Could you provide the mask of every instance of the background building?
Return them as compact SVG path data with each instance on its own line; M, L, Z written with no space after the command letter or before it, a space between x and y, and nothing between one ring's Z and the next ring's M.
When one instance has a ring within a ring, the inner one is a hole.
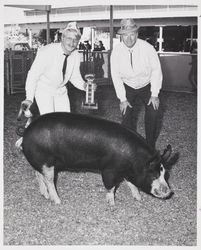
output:
M120 20L123 18L134 18L137 24L141 27L139 31L139 37L151 43L158 52L162 67L164 77L163 84L163 89L177 91L194 91L197 83L197 36L198 18L199 14L198 5L192 3L196 2L191 0L192 4L152 5L93 5L89 6L71 5L35 5L15 5L5 6L4 41L5 48L13 48L12 42L15 44L20 42L24 50L28 49L27 43L32 48L36 49L50 42L58 42L62 31L70 21L76 21L81 30L82 36L79 46L80 52L82 54L81 69L82 74L91 73L95 73L97 79L99 79L99 83L112 84L110 74L110 53L114 45L121 40L117 32L120 27ZM5 18L10 15L6 12L13 9L21 12L15 17ZM103 47L101 51L97 51L96 46L101 40ZM21 78L26 79L27 68L21 70L25 75ZM101 65L96 61L97 56L101 58ZM23 91L25 82L21 80ZM7 84L10 85L10 81L7 77ZM29 57L30 63L34 57Z
M113 5L113 42L120 40L116 32L119 29L120 19L127 17L135 18L136 22L141 26L140 33L140 37L152 43L157 50L162 51L182 51L189 52L192 44L197 38L197 27L198 5ZM99 40L103 41L105 47L108 51L110 48L110 5L81 6L56 8L52 5L49 18L50 20L50 42L54 42L57 38L57 32L66 27L67 23L70 21L77 21L83 35L81 41L89 40L93 50L95 41ZM36 10L23 9L23 16L19 17L17 21L18 26L21 32L26 33L29 37L29 42L32 47L33 39L31 39L41 33L45 36L47 27L46 10ZM12 30L17 25L8 20L5 24L5 30ZM11 7L4 7L7 9Z

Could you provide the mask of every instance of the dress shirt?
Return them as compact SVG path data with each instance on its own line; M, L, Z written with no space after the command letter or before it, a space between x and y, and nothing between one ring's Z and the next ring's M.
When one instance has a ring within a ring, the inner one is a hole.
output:
M48 91L50 94L55 95L66 91L66 86L65 88L66 83L70 80L72 84L80 90L84 90L84 81L81 76L80 71L80 56L77 50L73 51L68 57L67 62L67 67L64 79L63 80L63 75L62 70L65 57L61 44L62 43L54 43L47 45L38 50L36 57L28 73L26 83L26 99L33 101L36 90L40 91Z
M162 74L160 62L157 54L155 50L152 45L145 41L138 38L136 42L132 48L128 48L123 42L121 42L115 46L112 52L111 57L111 73L113 82L117 96L121 102L126 101L126 94L125 90L124 83L131 87L135 89L139 89L151 83L151 96L157 97L161 88L162 84ZM132 50L132 63L133 67L131 67L130 50Z

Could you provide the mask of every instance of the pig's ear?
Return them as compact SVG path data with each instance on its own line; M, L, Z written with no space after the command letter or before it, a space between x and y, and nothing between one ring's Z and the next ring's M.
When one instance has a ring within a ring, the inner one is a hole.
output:
M167 161L170 156L172 152L172 148L170 144L166 147L166 148L161 156L163 162L167 162Z
M147 162L149 167L152 168L159 162L160 162L160 152L158 149L155 154L147 161L149 162Z

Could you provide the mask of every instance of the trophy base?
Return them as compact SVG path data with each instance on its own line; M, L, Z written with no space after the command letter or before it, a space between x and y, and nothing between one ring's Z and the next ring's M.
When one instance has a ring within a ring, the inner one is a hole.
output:
M82 108L87 109L98 109L98 104L96 103L82 103Z

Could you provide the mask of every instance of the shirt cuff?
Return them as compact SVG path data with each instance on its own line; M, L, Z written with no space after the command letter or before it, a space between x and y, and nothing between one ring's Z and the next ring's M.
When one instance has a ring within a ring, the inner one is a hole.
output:
M159 91L151 91L151 96L154 97L158 97L159 93Z
M123 98L124 99L120 99L120 101L121 103L127 101L127 99Z
M34 96L29 93L26 94L26 99L32 101L33 103Z

